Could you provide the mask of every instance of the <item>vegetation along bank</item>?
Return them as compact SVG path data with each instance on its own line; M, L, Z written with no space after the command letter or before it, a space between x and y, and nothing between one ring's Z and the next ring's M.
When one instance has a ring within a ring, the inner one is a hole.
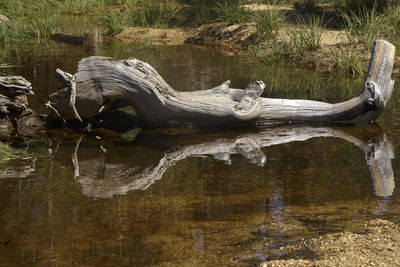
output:
M400 1L392 0L236 0L88 0L83 1L75 0L16 0L0 2L0 47L15 46L35 41L46 41L63 26L61 22L63 16L90 14L94 17L93 23L97 24L109 38L132 42L139 42L149 44L174 44L191 43L195 45L213 45L236 54L255 57L268 64L280 61L288 61L303 67L311 67L322 71L333 70L351 74L364 73L373 40L383 38L399 47L400 41Z

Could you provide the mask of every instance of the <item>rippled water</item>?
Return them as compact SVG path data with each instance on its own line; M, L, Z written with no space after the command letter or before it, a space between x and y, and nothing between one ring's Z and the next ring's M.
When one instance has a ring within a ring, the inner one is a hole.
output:
M357 231L365 220L378 217L400 222L399 163L400 152L399 89L398 82L391 103L376 125L340 127L280 127L276 128L182 132L145 130L136 135L138 131L120 136L104 131L95 132L89 135L70 130L50 130L18 142L18 148L26 150L24 158L0 163L0 266L18 266L22 264L102 266L182 266L251 265L266 260L293 256L279 249L279 245L301 238L311 237L331 232L349 230ZM49 94L59 86L55 78L56 67L74 74L79 59L92 55L102 55L117 58L137 57L152 64L176 90L195 90L208 89L230 79L233 87L243 88L251 81L262 80L267 84L264 97L303 98L334 102L345 100L357 94L361 90L363 79L348 79L332 74L320 74L280 65L263 67L244 57L231 57L210 49L198 47L158 47L111 44L79 46L53 43L22 50L8 51L2 55L4 61L18 65L12 72L23 76L32 82L36 95L29 100L37 112L45 112L43 104ZM299 251L297 256L307 256L306 252Z

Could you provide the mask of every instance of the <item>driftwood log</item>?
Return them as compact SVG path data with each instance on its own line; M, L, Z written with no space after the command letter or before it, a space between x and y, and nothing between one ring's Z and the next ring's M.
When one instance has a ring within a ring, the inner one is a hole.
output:
M132 106L145 125L149 127L201 127L244 124L257 125L267 125L314 122L357 123L370 122L376 120L390 100L394 84L390 77L393 69L395 46L383 40L376 40L374 44L369 66L361 93L357 96L345 102L334 104L308 100L294 100L265 98L261 97L265 86L262 81L253 82L245 89L231 89L229 80L210 90L185 92L178 92L166 83L156 70L148 64L136 59L121 60L117 61L110 58L96 56L82 59L79 63L77 72L74 76L57 69L58 77L64 87L50 96L47 105L60 118L65 121L72 120L89 120L107 109L116 109L126 106Z
M65 142L61 139L52 142L53 156L57 157L58 151L71 151L74 178L82 185L84 194L95 198L109 198L114 195L125 194L132 190L146 190L162 178L166 171L182 160L191 157L211 157L231 165L231 156L240 155L251 163L268 168L268 156L262 148L281 145L286 143L303 141L313 138L337 138L345 140L353 144L361 150L372 179L376 195L381 197L392 196L395 186L394 174L391 161L394 157L393 146L382 129L373 124L363 127L319 127L290 125L264 128L251 132L215 134L167 135L145 134L141 133L135 140L133 144L129 142L120 140L116 146L109 142L94 141L85 135L75 138L75 144L71 144L71 136L67 136ZM71 160L65 159L66 168L71 168ZM93 154L93 150L100 151ZM146 156L142 157L145 150Z
M0 137L8 137L16 133L20 135L30 135L44 124L43 117L36 114L30 109L28 107L28 102L27 97L34 94L32 90L31 83L20 76L6 76L4 77L0 77Z

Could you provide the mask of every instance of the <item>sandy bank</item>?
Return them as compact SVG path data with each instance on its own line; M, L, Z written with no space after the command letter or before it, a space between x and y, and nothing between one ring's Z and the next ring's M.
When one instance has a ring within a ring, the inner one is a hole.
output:
M364 224L362 231L358 233L344 232L326 235L315 238L307 239L301 239L287 245L280 247L281 250L286 252L290 256L286 259L269 261L262 264L263 267L272 266L400 266L400 226L387 220L375 219Z

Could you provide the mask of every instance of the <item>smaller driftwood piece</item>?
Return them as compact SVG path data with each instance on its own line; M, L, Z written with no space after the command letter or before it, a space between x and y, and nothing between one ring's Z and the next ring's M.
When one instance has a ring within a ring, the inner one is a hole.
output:
M243 124L254 125L269 125L295 123L326 122L345 123L359 123L375 121L382 112L391 98L394 82L391 78L394 60L395 46L383 40L376 40L373 45L370 63L361 93L357 96L347 101L335 104L308 100L275 99L261 97L265 86L262 81L253 82L245 89L232 89L229 80L212 89L201 91L180 92L175 90L163 80L156 70L148 64L136 59L120 60L96 56L82 59L79 63L77 72L74 76L57 69L58 76L64 87L49 97L48 105L57 117L65 121L72 120L79 120L88 121L108 109L116 109L126 106L132 106L145 125L149 127L200 127Z
M32 110L28 108L28 102L27 97L34 94L32 90L31 83L20 76L5 76L0 78L0 137L7 137L16 132L21 135L30 135L32 131L43 126L43 117L35 114Z

